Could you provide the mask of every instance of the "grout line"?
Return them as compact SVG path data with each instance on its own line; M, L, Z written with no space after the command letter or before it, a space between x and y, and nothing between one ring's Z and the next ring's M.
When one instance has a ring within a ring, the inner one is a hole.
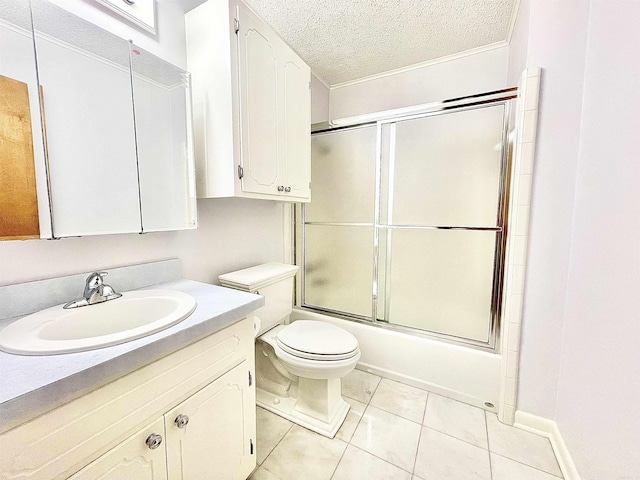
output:
M344 449L329 478L330 480L333 479L334 476L339 466L342 461L347 450L350 444L350 442L345 442L346 444Z
M546 474L559 479L563 480L564 478L562 475L560 476L541 469L513 458L509 457L505 455L499 454L495 452L490 452L491 455L495 455L506 459L535 470Z
M424 424L426 413L428 403L429 403L430 394L428 391L422 418L422 419L420 431L420 435L418 439L418 444L417 444L412 473L412 476L415 476L415 470L420 446L420 442L422 438L422 433L424 426Z
M485 429L487 441L487 450L489 459L490 477L493 480L493 473L492 468L491 453L489 441L488 423L487 418L487 413L485 410L484 419Z
M484 450L489 451L488 448L485 448L476 444L460 438L446 432L441 431L429 426L425 425L423 425L423 427L433 431L449 437L480 449Z
M422 433L424 426L421 426L420 430L420 434L418 438L418 442L416 448L413 465L412 474L413 475L415 475L415 472L418 454L419 452L420 444L422 437Z
M412 472L407 470L375 454L355 445L349 444L350 445L354 448L359 450L394 467L413 476Z
M425 400L425 405L422 417L421 425L423 425L424 426L426 418L426 414L427 408L431 394L428 391L426 401Z
M276 444L265 457L259 466L258 464L256 469L263 466L264 464L270 456L280 444L296 424L288 420L291 424L284 434ZM268 410L264 410L273 415L276 415L273 413L268 411ZM256 439L256 454L257 452L257 438ZM259 408L263 408L261 407L256 407ZM257 437L257 433L256 432L256 437Z

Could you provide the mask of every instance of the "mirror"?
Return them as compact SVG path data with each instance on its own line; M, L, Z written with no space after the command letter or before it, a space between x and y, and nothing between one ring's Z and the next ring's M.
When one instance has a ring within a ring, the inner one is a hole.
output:
M197 227L191 108L190 77L188 73L45 0L4 0L0 6L0 106L0 182L0 239L45 238L123 233L140 233Z
M134 100L135 121L143 232L196 228L196 200L191 105L191 87L190 74L131 43L131 63Z
M33 27L42 106L51 191L51 205L53 221L53 236L58 237L99 234L141 232L134 122L133 115L128 42L99 28L44 0L32 0Z
M3 0L0 4L0 239L24 239L50 236L50 223L46 175L38 93L38 86L34 56L29 3L22 0Z

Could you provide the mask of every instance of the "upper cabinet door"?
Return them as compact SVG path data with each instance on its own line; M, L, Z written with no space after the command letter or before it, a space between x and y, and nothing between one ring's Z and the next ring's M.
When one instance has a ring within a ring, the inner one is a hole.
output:
M311 174L310 155L311 142L310 129L310 68L293 52L285 48L282 53L282 59L280 73L280 90L282 110L282 158L281 168L286 194L308 200L311 194L310 189Z
M45 142L49 169L49 179L54 237L118 233L137 233L141 231L141 224L128 42L105 31L44 0L32 0L33 24L35 39Z
M142 232L188 229L197 228L195 180L191 109L190 74L136 46L131 43L131 58L140 195L142 223Z
M279 86L279 72L280 40L272 30L249 10L244 4L240 3L238 7L239 30L238 35L239 80L241 144L242 190L246 192L276 194L282 182L279 176L279 159L281 139L280 124L278 116Z
M0 240L35 238L51 238L51 231L45 162L39 102L39 93L33 44L30 7L29 2L22 0L3 0L0 6Z

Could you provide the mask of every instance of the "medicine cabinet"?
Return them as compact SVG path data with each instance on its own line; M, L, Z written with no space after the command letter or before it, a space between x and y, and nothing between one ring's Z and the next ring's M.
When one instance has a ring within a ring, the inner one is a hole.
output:
M33 150L30 160L35 166L36 191L40 231L31 237L51 238L118 233L136 233L193 228L197 227L189 74L131 43L104 30L45 0L10 0L3 4L0 16L0 75L23 83L28 93L28 106L22 109L30 113L31 139ZM6 214L5 207L0 204L2 219ZM12 54L18 46L19 54ZM6 127L0 134L7 135Z

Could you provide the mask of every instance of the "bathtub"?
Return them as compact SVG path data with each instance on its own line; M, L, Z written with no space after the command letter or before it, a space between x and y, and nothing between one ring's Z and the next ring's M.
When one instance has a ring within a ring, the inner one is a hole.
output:
M324 321L341 327L353 334L358 340L362 355L357 368L389 379L398 381L421 388L491 411L496 411L499 396L501 360L500 355L400 332L299 309L293 309L290 320L308 319Z

